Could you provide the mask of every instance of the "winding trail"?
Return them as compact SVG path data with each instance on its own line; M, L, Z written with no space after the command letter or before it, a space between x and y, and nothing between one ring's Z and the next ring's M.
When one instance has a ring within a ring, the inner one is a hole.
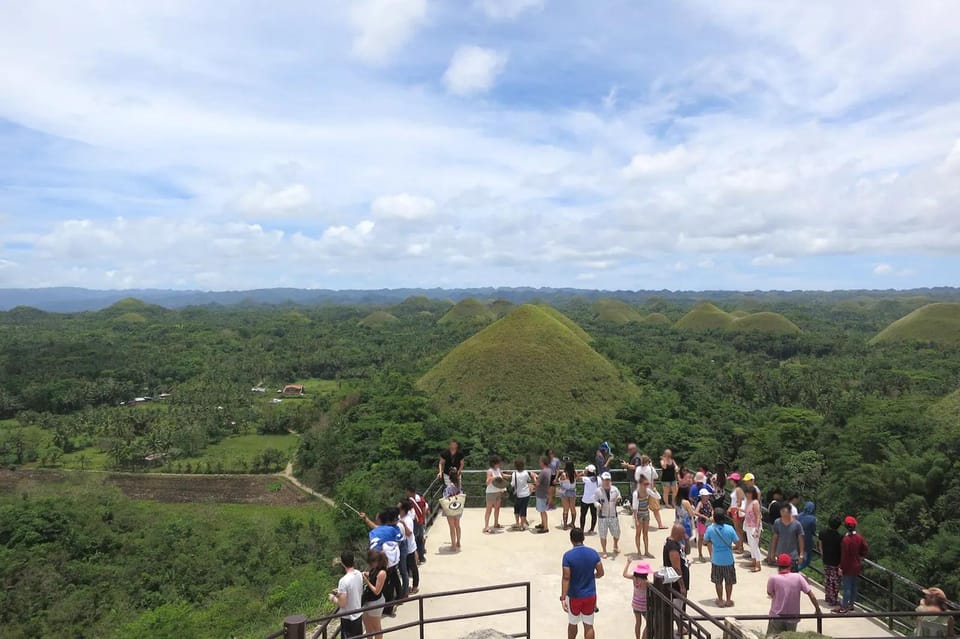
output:
M316 497L331 507L336 507L336 503L329 497L316 491L299 481L293 474L293 464L291 460L286 466L283 472L276 474L301 490L311 495Z

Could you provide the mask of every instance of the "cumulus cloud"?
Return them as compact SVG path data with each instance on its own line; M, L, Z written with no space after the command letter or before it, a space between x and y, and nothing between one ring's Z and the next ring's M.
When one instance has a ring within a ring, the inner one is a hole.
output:
M493 19L504 20L510 20L515 18L528 11L538 11L542 10L545 4L546 0L474 0L474 5L489 17Z
M278 188L272 188L262 182L258 182L253 188L241 196L238 203L239 210L251 215L284 215L300 212L312 199L310 189L303 184L292 184Z
M433 215L437 205L431 198L404 193L395 195L381 196L375 199L371 205L371 212L377 217L382 219L421 220Z
M622 169L622 175L628 179L635 179L677 172L689 167L694 160L693 156L682 144L667 151L655 153L639 153L633 156L629 164Z
M881 263L876 265L873 269L873 275L889 275L894 273L894 268L890 265L885 263Z
M612 287L859 286L874 284L877 263L888 263L898 285L951 284L960 256L960 88L948 71L960 65L957 14L941 6L914 11L898 0L871 11L783 2L774 11L750 3L679 4L666 16L658 4L623 3L615 15L554 3L539 16L540 3L478 3L468 18L518 19L503 29L477 29L463 16L412 0L276 5L266 21L258 11L225 13L202 3L129 4L114 0L81 0L69 23L52 19L45 3L26 3L0 21L0 120L1 170L17 187L0 191L3 230L0 257L19 266L0 268L6 285L48 284L237 287L277 285L367 287L417 285L568 284L584 273L596 275L595 285ZM635 47L653 36L675 44L675 54L652 65ZM484 48L455 64L445 57L460 43L475 42L480 32ZM491 91L502 77L507 50L521 90ZM697 46L691 46L690 19L698 16ZM576 37L569 25L604 38ZM484 100L449 99L485 93ZM177 48L156 46L176 38Z
M466 96L486 92L493 88L497 78L505 68L508 58L507 54L491 49L474 46L463 46L455 51L443 76L443 83L449 93L460 96Z
M363 61L374 64L383 64L400 48L408 42L424 21L427 10L427 0L355 0L351 10L351 21L357 34L353 43L353 53Z

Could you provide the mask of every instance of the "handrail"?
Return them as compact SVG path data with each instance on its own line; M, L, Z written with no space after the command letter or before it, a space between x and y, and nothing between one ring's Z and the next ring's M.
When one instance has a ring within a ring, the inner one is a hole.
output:
M654 578L653 587L649 589L648 607L648 621L659 633L655 631L651 636L672 636L671 630L678 621L685 627L690 636L709 638L711 633L700 624L706 622L716 627L723 637L743 636L729 627L728 621L766 621L782 619L780 616L759 614L735 614L725 615L722 619L711 614L694 601L673 590L671 586L667 585L661 575L657 574ZM911 619L949 617L954 621L948 625L948 636L956 637L956 622L960 614L960 610L951 610L935 613L914 610L894 611L853 611L842 614L826 614L822 609L812 613L801 613L789 616L790 619L807 620L816 620L816 632L823 635L824 620L867 619L877 622L887 618L896 618L902 626L911 630L916 626L906 621ZM687 607L693 610L696 614L687 614ZM665 626L667 632L663 632Z
M288 617L284 624L284 630L268 635L267 639L305 639L307 625L319 624L318 628L311 634L311 639L327 638L330 623L335 620L339 620L348 615L383 609L400 603L405 604L418 603L418 620L395 625L376 632L359 635L355 639L365 639L380 635L388 634L419 626L421 638L426 625L526 612L525 631L510 636L531 639L531 586L529 581L478 587L435 593L419 594L405 598L402 602L394 601L368 605L356 610L338 610L331 614L313 619L307 619L302 616ZM423 603L427 600L517 588L523 588L526 594L525 605L429 618L425 616Z

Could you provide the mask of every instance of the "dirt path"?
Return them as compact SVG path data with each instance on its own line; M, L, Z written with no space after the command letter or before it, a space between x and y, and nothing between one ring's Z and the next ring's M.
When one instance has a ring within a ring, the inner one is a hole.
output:
M290 483L305 492L316 497L331 507L336 507L336 503L331 498L316 491L299 481L293 474L293 463L289 461L283 472L278 474L278 476L282 477Z

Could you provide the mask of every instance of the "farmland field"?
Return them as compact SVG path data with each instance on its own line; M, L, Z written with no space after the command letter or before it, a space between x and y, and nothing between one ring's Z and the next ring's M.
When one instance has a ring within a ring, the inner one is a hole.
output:
M44 470L0 470L0 492L29 494L33 492L41 493L51 490L67 493L77 490L115 488L131 499L177 504L219 504L241 504L296 507L320 503L310 496L283 479L266 475L194 476L183 476L134 473L81 473L70 471Z
M249 472L256 469L257 460L268 450L272 449L280 452L283 465L290 459L296 449L298 440L297 435L265 435L247 434L228 437L218 443L207 446L200 455L176 460L176 462L162 466L160 470L164 472Z

